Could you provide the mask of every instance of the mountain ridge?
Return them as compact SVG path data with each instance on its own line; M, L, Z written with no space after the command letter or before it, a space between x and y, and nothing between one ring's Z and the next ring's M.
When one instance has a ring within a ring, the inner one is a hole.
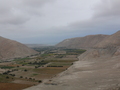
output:
M70 38L72 39L66 39L56 45L56 47L61 47L76 48L106 48L111 46L115 46L116 47L120 46L120 41L119 43L120 39L120 29L119 31L111 35L105 35L101 34L93 35L88 35L84 37Z
M106 37L110 35L96 34L98 35L88 35L84 37L80 37L68 39L66 39L56 45L56 47L62 47L75 48L93 48L95 44L96 44L101 41Z

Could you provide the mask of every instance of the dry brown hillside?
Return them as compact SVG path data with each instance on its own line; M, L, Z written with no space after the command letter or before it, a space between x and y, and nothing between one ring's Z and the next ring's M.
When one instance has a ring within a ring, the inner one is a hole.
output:
M101 35L90 35L83 37L74 38L70 39L67 39L61 42L56 45L58 47L62 47L75 48L89 48L94 47L97 43L101 42L104 38L108 37L108 35L103 35L99 34Z
M119 31L114 34L110 35L103 40L94 46L101 48L101 47L105 47L116 46L114 47L118 46L116 47L120 46L120 31Z
M61 47L76 48L102 48L115 47L119 47L120 45L120 31L116 32L115 34L109 35L90 35L83 37L74 38L70 39L67 39L61 42L56 45L57 47Z
M8 39L1 37L0 38L0 57L1 61L3 58L3 60L8 59L20 57L23 57L38 53L38 52L35 51L29 48L23 44L19 43L19 42Z

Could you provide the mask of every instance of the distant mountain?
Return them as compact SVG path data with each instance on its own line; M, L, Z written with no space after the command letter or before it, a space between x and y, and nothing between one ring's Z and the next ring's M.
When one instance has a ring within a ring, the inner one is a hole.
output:
M9 59L21 57L24 57L32 55L37 53L39 52L35 51L34 50L29 48L25 45L13 40L8 39L1 37L0 38L0 57L1 61L3 59Z
M31 48L35 48L40 47L49 46L51 45L43 44L24 44L27 46Z
M103 40L110 35L104 35L100 34L98 35L90 35L83 37L79 37L75 38L67 39L57 44L56 47L62 47L75 48L92 48L97 44Z
M89 36L75 38L67 39L61 42L56 45L57 47L61 47L76 48L100 48L115 47L119 47L120 45L120 31L117 32L111 35L100 35L102 34L98 35L87 35Z

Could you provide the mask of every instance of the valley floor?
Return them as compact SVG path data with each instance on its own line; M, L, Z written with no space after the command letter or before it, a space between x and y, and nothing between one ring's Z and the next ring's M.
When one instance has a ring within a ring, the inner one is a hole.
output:
M96 50L89 50L80 56L79 57L79 61L77 61L67 70L61 73L55 77L50 81L46 80L41 84L23 90L113 90L108 88L117 87L118 87L120 82L120 56L115 56L107 55L101 55L101 54L96 52Z

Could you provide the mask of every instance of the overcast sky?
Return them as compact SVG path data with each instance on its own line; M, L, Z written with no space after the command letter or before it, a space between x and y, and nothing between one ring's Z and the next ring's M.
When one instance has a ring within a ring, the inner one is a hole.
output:
M55 44L65 39L69 38L78 37L82 37L91 34L112 34L119 30L120 30L120 0L0 0L0 35L3 37L10 38L8 39L16 40L22 43L26 43L45 44Z

